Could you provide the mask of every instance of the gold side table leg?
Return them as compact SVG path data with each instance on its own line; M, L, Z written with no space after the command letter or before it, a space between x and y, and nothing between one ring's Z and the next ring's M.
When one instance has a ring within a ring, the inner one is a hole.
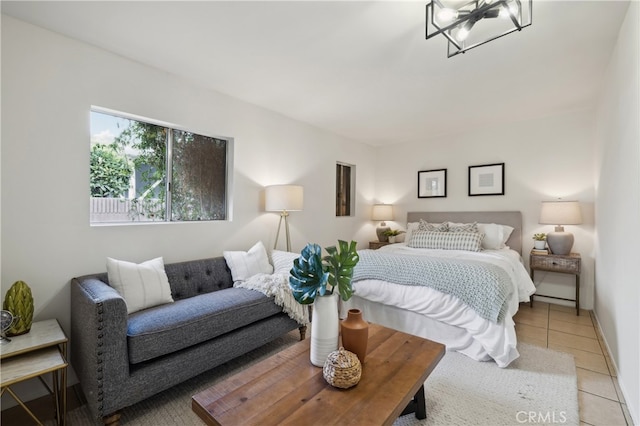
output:
M43 424L34 414L23 402L9 387L6 387L2 389L2 394L6 390L14 399L33 419L36 423L37 425L42 426L43 426Z

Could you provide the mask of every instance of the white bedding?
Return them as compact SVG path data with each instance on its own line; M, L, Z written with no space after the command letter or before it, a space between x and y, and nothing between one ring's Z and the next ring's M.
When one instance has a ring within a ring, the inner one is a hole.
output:
M380 250L401 254L480 260L502 267L510 276L514 285L514 290L508 305L508 313L502 323L495 323L482 318L474 311L455 297L427 287L395 284L377 280L366 280L353 282L355 293L345 307L350 308L355 307L363 309L363 316L369 321L443 343L450 350L461 352L479 361L495 360L498 366L505 367L518 356L515 326L512 317L518 310L519 302L528 302L531 294L535 293L535 288L521 261L519 254L515 250L506 249L475 252L451 250L436 250L411 248L402 243L383 246Z

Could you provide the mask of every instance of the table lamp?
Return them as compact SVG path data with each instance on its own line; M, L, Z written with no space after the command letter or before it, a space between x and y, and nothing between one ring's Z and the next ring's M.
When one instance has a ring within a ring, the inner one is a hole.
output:
M393 220L393 209L392 205L388 204L374 204L372 210L372 220L377 221L381 221L380 226L376 228L376 233L379 241L384 242L388 241L388 236L384 235L385 230L386 231L391 229L386 226L385 220Z
M278 240L283 219L285 223L286 241L286 247L287 251L291 251L290 235L288 221L289 211L303 211L303 187L298 185L273 185L265 187L265 211L275 211L280 212L280 219L275 240L274 249L277 249Z
M574 241L573 233L565 232L563 225L577 225L582 223L582 218L580 206L577 201L543 201L539 220L539 224L555 225L555 232L549 232L546 237L548 246L552 254L562 255L566 255L570 254Z

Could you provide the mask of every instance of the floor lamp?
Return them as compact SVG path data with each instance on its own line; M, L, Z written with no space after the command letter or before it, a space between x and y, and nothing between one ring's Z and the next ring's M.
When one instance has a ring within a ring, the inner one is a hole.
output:
M275 250L277 247L280 231L283 219L285 224L286 242L287 251L291 251L291 247L288 217L290 211L302 211L303 207L303 187L298 185L272 185L265 188L265 211L275 211L280 212L280 218L274 246Z

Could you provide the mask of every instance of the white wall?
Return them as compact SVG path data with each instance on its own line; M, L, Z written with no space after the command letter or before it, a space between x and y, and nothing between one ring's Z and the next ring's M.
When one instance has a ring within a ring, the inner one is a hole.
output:
M640 3L630 2L629 10L620 31L617 44L608 67L598 113L596 157L596 209L597 225L595 301L595 312L602 329L603 335L618 371L618 381L627 401L629 410L636 424L640 421L640 294L638 290L638 270L640 231L640 71Z
M581 292L581 307L588 309L593 308L593 279L594 275L593 230L594 226L593 213L594 192L593 179L593 158L594 110L582 110L551 117L543 117L496 127L432 138L425 137L424 143L395 145L381 150L377 158L376 193L381 201L396 204L396 222L392 227L405 227L406 211L462 211L517 210L523 213L523 250L525 261L528 265L528 253L533 245L532 234L553 231L553 226L538 224L541 201L559 198L580 200L585 224L577 226L566 226L565 229L576 236L573 251L581 253L583 261ZM468 166L497 163L505 162L505 196L468 196ZM417 171L447 168L447 198L417 199ZM558 297L573 298L575 294L574 276L563 274L536 272L535 281L540 293Z
M106 270L105 261L108 256L137 262L161 255L170 262L222 255L223 249L246 250L259 238L269 247L274 243L279 215L263 211L263 187L270 184L293 183L304 185L304 211L290 213L293 250L298 251L308 242L316 242L326 247L339 239L357 239L363 247L373 233L373 223L367 220L373 196L375 148L343 139L307 125L194 85L176 77L3 15L2 20L2 220L1 241L2 259L1 280L2 298L11 284L17 280L24 280L31 286L35 302L35 321L55 317L69 333L69 282L72 277ZM89 227L89 111L91 104L176 124L196 132L235 138L233 205L233 222L97 227ZM335 161L355 164L357 169L356 218L335 218ZM284 248L282 235L279 249Z

